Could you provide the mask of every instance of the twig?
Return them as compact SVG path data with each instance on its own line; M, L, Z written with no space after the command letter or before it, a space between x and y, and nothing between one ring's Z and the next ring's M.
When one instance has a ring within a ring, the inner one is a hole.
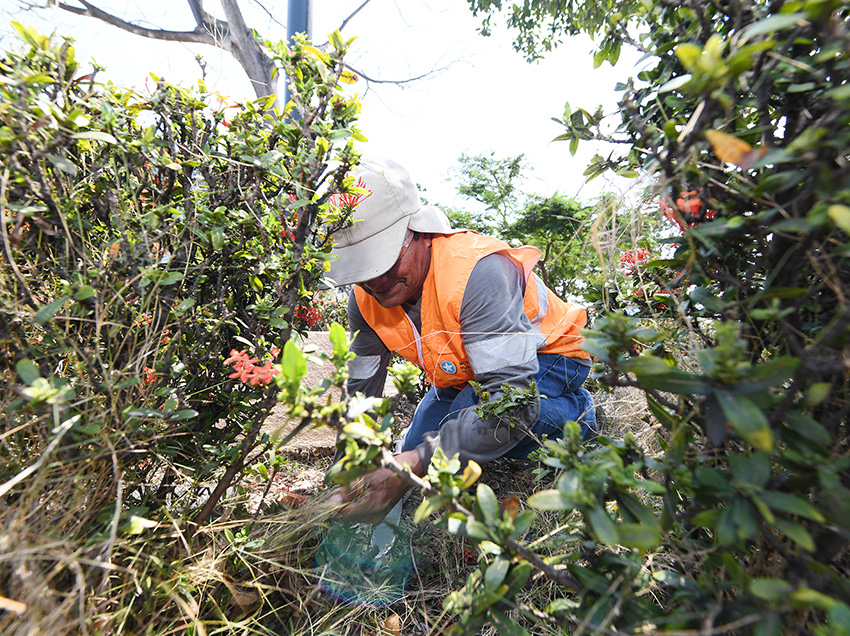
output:
M41 467L64 436L82 416L78 414L70 418L60 425L56 436L45 449L43 453L35 463L17 475L0 486L0 499L19 483L41 468Z

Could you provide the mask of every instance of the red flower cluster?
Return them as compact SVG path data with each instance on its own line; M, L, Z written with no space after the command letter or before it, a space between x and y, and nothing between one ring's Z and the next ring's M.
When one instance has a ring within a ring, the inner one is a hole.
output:
M280 370L274 366L271 360L267 361L261 366L257 366L259 358L252 358L247 354L247 350L239 351L235 350L231 350L230 357L225 360L225 364L232 364L234 369L234 373L230 374L229 378L238 378L241 382L248 383L252 385L266 385L273 381L274 376L280 373ZM272 355L275 356L280 351L273 348Z
M671 208L666 202L660 200L660 205L666 218L683 232L707 220L715 219L716 215L715 210L707 209L703 212L703 204L695 190L681 192L675 202L678 213Z
M149 384L155 383L157 381L155 369L149 367L145 367L144 370L145 374L144 383Z
M337 209L350 209L356 207L360 203L371 195L372 191L367 189L367 193L355 193L347 194L337 193L331 196L330 203L331 206ZM355 185L358 188L365 189L365 182L361 179L363 178L359 176Z
M312 306L308 307L302 306L297 306L294 316L297 320L301 320L307 324L308 328L312 328L322 320L322 315L318 308Z
M620 263L625 273L629 274L637 267L650 261L653 255L646 249L640 248L638 249L626 250L620 257Z

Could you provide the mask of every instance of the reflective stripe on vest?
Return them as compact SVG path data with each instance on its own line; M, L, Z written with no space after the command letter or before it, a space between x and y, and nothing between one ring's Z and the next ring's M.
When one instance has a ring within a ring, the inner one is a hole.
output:
M531 272L540 255L539 249L530 247L512 248L500 240L468 232L448 235L434 235L431 248L431 265L423 287L420 313L422 329L421 335L401 307L384 308L360 287L355 286L355 295L361 314L387 347L423 369L431 382L439 388L463 386L479 373L500 368L527 355L531 346L540 353L556 353L578 358L588 358L589 354L579 349L583 339L579 331L586 323L585 309L562 301ZM462 342L459 315L466 284L474 266L481 258L494 253L500 253L510 258L524 271L526 282L524 311L533 325L532 334L494 334L485 341L488 347L486 355L476 350L476 367L474 371Z

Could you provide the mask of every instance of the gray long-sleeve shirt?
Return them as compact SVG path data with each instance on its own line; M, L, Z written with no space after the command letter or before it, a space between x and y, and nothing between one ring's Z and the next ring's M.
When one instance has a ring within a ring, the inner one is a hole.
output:
M525 281L521 270L509 257L496 253L483 258L475 265L465 288L459 315L462 339L477 382L496 400L500 397L502 384L507 383L516 388L528 389L538 370L537 351L546 339L533 328L523 309ZM521 431L495 419L482 421L470 408L454 419L444 423L437 434L428 434L418 447L424 466L428 465L434 451L439 447L450 457L459 452L462 464L471 459L481 464L505 454L522 439ZM349 298L348 315L351 333L358 332L351 350L358 355L351 363L348 389L351 394L359 391L368 396L381 396L392 354L361 315L352 290ZM536 402L524 410L520 417L529 428L537 421L540 404ZM417 329L421 331L420 307L418 302L403 308Z

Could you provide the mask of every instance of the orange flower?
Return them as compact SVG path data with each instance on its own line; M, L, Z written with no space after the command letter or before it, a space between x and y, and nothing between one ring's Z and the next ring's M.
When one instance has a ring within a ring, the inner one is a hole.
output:
M238 351L234 349L231 352L229 357L225 360L225 364L233 365L234 372L227 376L232 379L238 379L244 383L248 383L252 385L266 385L272 382L274 376L280 373L279 369L273 366L272 361L267 361L261 367L255 364L259 362L259 358L252 358L247 354L247 350Z

